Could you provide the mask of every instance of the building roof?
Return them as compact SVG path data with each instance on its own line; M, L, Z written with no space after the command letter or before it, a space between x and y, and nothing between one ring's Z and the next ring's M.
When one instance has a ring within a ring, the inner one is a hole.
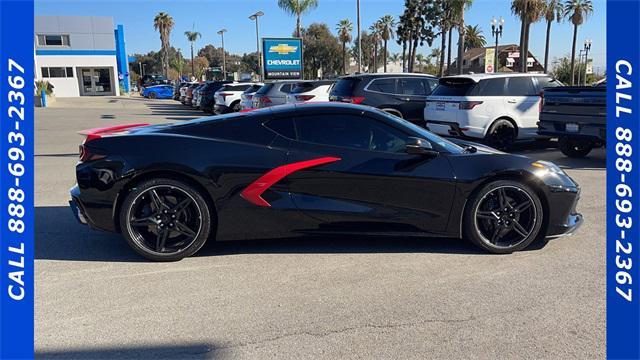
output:
M494 46L487 46L489 47L476 48L468 49L463 55L463 59L469 61L474 60L477 58L486 54L486 49L491 49L496 47ZM519 51L519 46L515 44L507 44L505 45L498 45L498 53L505 51Z

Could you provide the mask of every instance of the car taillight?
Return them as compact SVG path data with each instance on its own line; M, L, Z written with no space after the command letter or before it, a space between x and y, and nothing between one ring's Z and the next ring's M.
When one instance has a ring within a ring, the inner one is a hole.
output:
M346 96L341 98L340 97L340 101L348 103L356 104L360 104L364 101L365 97L350 97Z
M253 96L254 95L245 95L246 99L248 100L252 100Z
M316 96L314 95L296 95L295 97L297 101L308 101L314 98Z
M219 93L219 94L222 98L223 100L226 99L227 96L231 96L233 94L227 93Z
M463 101L459 103L459 109L462 110L470 110L474 108L474 107L483 103L482 101Z
M89 148L84 145L86 144L81 144L79 147L79 160L80 162L84 162L103 159L107 156L105 155L92 153Z
M270 98L266 96L263 96L259 98L259 101L263 104L268 104L272 103L271 99Z
M539 94L540 98L539 105L539 112L542 112L543 107L544 103L544 93L542 90Z

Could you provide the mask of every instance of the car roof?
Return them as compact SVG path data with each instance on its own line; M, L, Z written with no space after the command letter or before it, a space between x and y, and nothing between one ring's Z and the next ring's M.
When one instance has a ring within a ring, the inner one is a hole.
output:
M459 78L470 79L474 81L474 82L478 82L485 79L494 78L519 77L531 77L552 76L544 73L510 73L499 73L489 74L485 73L456 75L446 76L441 79Z
M285 114L290 112L294 112L297 114L308 114L327 113L334 112L360 114L369 110L366 106L345 103L337 102L319 102L315 103L296 103L272 106L264 109L269 109L271 113L275 115L280 114ZM259 114L262 109L254 111Z
M352 74L346 75L339 78L340 79L348 78L365 77L414 77L437 78L436 76L428 74L420 73L354 73Z

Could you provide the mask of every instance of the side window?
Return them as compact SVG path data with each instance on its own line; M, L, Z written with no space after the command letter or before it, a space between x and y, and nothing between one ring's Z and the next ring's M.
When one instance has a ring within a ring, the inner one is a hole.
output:
M281 86L280 91L286 93L290 93L292 89L292 84L285 84Z
M398 80L399 93L405 95L426 95L427 93L423 83L422 79L412 78L402 78Z
M255 144L266 145L270 144L276 136L273 132L265 128L262 124L261 119L253 116L246 117L233 117L218 122L214 121L206 127L206 135L210 137Z
M371 82L367 88L369 91L373 91L391 94L397 93L396 88L396 78L390 79L380 78L382 79L376 79Z
M296 134L293 120L289 118L279 118L270 120L264 123L264 126L276 133L284 137L291 139L296 139Z
M507 88L507 96L531 96L535 95L535 91L534 91L531 77L512 77L508 79Z
M505 88L506 78L494 78L496 79L481 80L478 89L478 96L505 96Z
M357 149L390 152L397 152L404 151L406 144L406 135L397 130L370 118L348 115L319 115L298 117L295 122L299 141L332 146L344 147Z

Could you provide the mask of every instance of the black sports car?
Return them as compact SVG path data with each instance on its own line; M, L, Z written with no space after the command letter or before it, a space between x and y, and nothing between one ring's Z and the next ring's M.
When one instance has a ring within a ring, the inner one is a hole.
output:
M460 141L450 142L397 117L373 108L347 104L327 103L282 106L157 126L127 125L86 131L77 168L77 185L71 191L71 207L80 221L98 229L121 232L133 249L149 259L161 261L179 260L198 251L208 239L225 240L290 236L341 234L462 237L493 253L508 253L523 249L535 240L573 232L583 220L575 208L579 195L579 186L555 164L500 152L493 149Z

